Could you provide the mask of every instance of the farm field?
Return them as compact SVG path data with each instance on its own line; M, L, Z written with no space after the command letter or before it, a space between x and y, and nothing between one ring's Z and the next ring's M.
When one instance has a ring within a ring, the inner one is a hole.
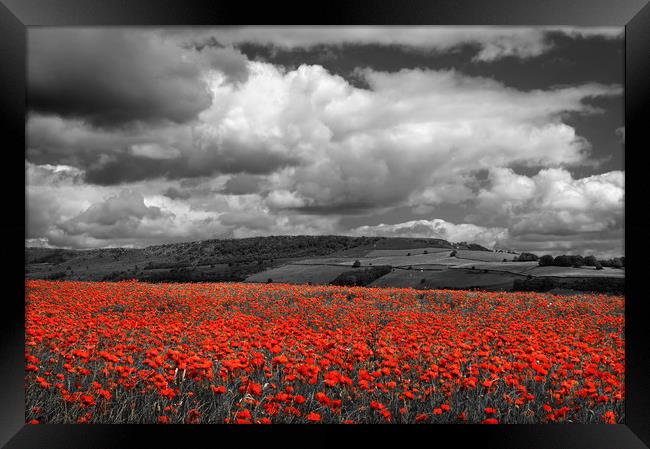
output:
M515 257L511 254L503 254L484 251L467 251L457 250L458 257L450 257L450 253L455 250L451 249L431 248L413 248L415 249L397 250L375 250L363 256L353 257L330 257L310 258L290 263L322 265L330 264L350 266L358 259L363 266L378 265L405 266L414 265L439 264L454 265L468 263L478 263L472 261L472 258L480 263L483 261L496 261L501 262L505 256ZM462 252L464 258L460 258ZM495 254L500 257L492 256Z
M548 423L609 423L624 422L624 297L586 294L567 296L533 293L499 293L460 291L231 283L153 284L134 282L85 282L26 280L26 421L33 423Z
M500 253L489 251L458 250L456 257L461 260L466 259L474 261L493 262L503 262L504 258L507 261L512 261L518 255L509 253Z
M254 274L246 279L247 282L262 283L267 282L269 278L275 283L304 283L325 284L330 282L342 273L349 271L353 269L350 265L345 266L341 265L314 265L293 263L274 268L258 273Z
M544 267L538 266L527 272L535 276L581 277L606 277L625 278L625 270L605 267L601 270L596 270L591 267L579 267L581 268L548 266Z
M471 261L459 259L457 264L453 267L458 268L472 269L472 267L477 270L503 271L513 273L526 274L530 274L534 269L538 267L538 262L493 262Z
M449 254L452 250L448 248L432 247L425 247L423 248L401 249L387 249L373 250L369 252L364 256L369 257L397 256L406 256L410 253L411 255L416 254L423 254L425 251L430 254Z
M368 284L373 287L383 287L429 289L478 289L492 291L509 291L513 289L516 280L525 280L530 276L534 278L581 278L598 280L603 285L608 285L608 278L624 279L625 271L620 269L608 268L597 270L591 267L582 268L550 266L540 267L537 262L515 262L508 259L512 259L513 254L465 250L456 250L456 257L449 257L452 250L436 248L413 248L407 249L375 250L376 257L332 257L312 258L295 261L254 274L245 279L246 282L267 282L268 278L274 282L298 284L329 284L340 274L350 270L355 260L359 261L362 267L387 265L393 267L393 271ZM584 288L598 288L591 284L584 284ZM571 284L568 288L578 286Z
M396 270L383 276L372 283L372 287L386 287L438 289L450 288L459 289L474 289L480 287L481 290L494 290L509 291L513 286L513 281L521 276L503 272L492 272L484 273L478 270L460 269L443 269L434 271L431 269L421 270L414 266L412 270Z

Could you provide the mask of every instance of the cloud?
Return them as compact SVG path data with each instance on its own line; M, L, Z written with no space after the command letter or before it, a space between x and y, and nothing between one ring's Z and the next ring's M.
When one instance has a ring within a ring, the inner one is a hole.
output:
M148 206L144 203L144 198L140 193L129 190L123 190L116 196L108 198L102 202L94 204L86 210L74 218L66 222L66 226L74 227L79 226L92 225L113 226L123 221L133 219L139 220L148 219L157 219L162 217L162 213L160 207Z
M222 193L236 195L242 195L256 193L260 190L260 186L261 180L258 176L246 174L245 173L231 176L225 184Z
M92 127L80 120L31 114L27 121L28 159L39 165L45 164L62 163L77 167L83 171L87 182L102 185L111 185L163 177L170 179L210 176L222 173L240 173L261 174L271 172L283 167L297 164L298 160L290 155L270 150L261 142L250 143L237 136L198 136L194 125L159 125L134 129L109 130Z
M442 183L433 187L428 187L421 191L410 196L408 200L408 204L422 211L428 211L432 210L432 206L443 204L456 204L468 201L474 198L474 192L468 184L473 184L474 180L464 179L458 179L456 180L451 180L447 183Z
M317 46L370 45L399 46L408 51L451 51L467 44L477 48L475 60L487 62L507 57L528 58L538 56L552 48L552 43L547 38L549 33L559 33L573 38L602 37L609 39L622 38L623 27L600 28L596 27L583 28L577 27L508 27L462 26L458 27L436 26L297 26L290 27L259 26L246 27L211 28L198 31L177 30L173 32L201 46L216 45L236 45L246 43L272 46L283 49L308 48Z
M625 126L622 126L615 129L615 133L619 138L621 143L625 144Z
M180 199L185 200L191 198L191 193L187 191L182 191L178 189L172 186L168 188L161 194L173 200Z
M534 57L556 41L547 37L555 32L574 37L619 38L621 29L531 28L390 28L339 28L281 29L263 28L205 29L189 37L181 31L116 30L114 37L104 30L62 30L61 40L50 38L45 29L30 31L30 45L36 46L30 88L30 112L27 123L28 219L27 239L45 244L69 247L136 246L182 240L278 234L368 233L372 235L428 236L524 249L618 251L622 234L623 172L610 172L574 180L570 170L600 168L591 155L591 144L571 126L573 116L602 113L593 100L622 95L622 86L588 83L529 90L515 89L493 79L467 76L455 70L412 69L388 73L358 67L359 87L315 64L289 68L246 59L235 46L245 41L291 48L319 45L375 44L404 46L416 51L449 51L466 44L476 48L475 60L491 61L507 56ZM340 222L360 223L363 215L377 224L379 214L399 223L347 229ZM65 49L54 48L54 41L69 43ZM512 168L529 173L539 172L534 177L517 174ZM458 214L475 208L464 220ZM451 216L440 213L455 208Z
M64 163L83 169L88 183L110 185L157 178L178 179L229 174L263 175L269 179L268 189L287 190L298 199L291 204L310 212L352 211L379 205L384 207L405 202L409 197L437 203L444 200L461 201L468 196L467 173L497 165L561 166L587 164L591 145L563 121L567 114L600 112L588 103L590 99L621 94L620 86L588 84L522 92L488 78L469 77L452 70L403 70L392 74L362 68L358 72L370 88L360 89L317 65L303 65L292 71L261 62L249 62L247 80L232 84L220 71L206 78L213 102L190 124L158 124L111 131L94 128L81 120L31 114L27 126L29 159L38 164Z
M76 168L60 166L37 165L27 162L26 167L28 182L26 187L28 200L26 243L32 245L77 248L91 248L121 246L137 247L181 241L193 241L214 238L234 238L265 235L336 233L337 219L333 217L315 217L303 214L278 215L267 206L266 198L258 194L221 194L228 177L195 179L179 181L148 181L144 183L130 183L126 189L120 186L98 186L84 183Z
M444 201L459 202L470 197L469 173L497 165L560 166L588 164L590 145L562 120L567 113L598 113L585 101L591 98L621 94L620 87L591 84L525 92L510 88L491 79L467 77L455 71L405 70L395 73L376 72L368 69L358 71L368 83L370 89L359 89L319 66L302 66L288 72L267 63L251 63L249 79L240 86L224 85L216 78L212 87L216 104L201 114L202 123L194 131L205 142L237 142L250 148L261 148L283 160L297 161L267 175L267 189L283 191L293 199L283 203L285 207L311 213L344 213L420 200L436 204ZM282 207L272 197L273 207ZM244 157L244 153L232 157Z
M169 121L179 123L190 121L212 103L204 78L206 70L219 70L230 79L245 79L247 58L234 49L211 49L201 52L182 48L177 43L164 38L160 33L137 29L33 28L28 32L28 103L30 110L72 118L79 118L96 126L113 127L140 121L149 122Z
M52 246L74 248L93 248L119 246L136 247L190 240L199 240L214 237L228 229L220 225L214 214L201 211L192 211L182 207L178 207L179 215L169 209L153 204L149 199L146 203L144 197L140 192L129 189L124 189L108 197L93 203L87 208L71 218L65 219L61 215L53 217L47 230L44 235L48 245ZM33 197L39 197L39 193L33 193Z
M66 199L73 201L84 189L83 182L83 174L78 168L62 165L53 165L47 164L39 166L26 162L26 238L43 238L53 224L63 217L70 216L77 209L68 207L65 203Z
M41 165L37 165L26 163L26 175L28 184L41 185L48 185L52 187L56 187L62 184L79 184L83 182L83 171L75 167L60 164L56 165L47 164Z
M130 147L130 152L132 155L152 159L174 159L180 156L180 152L175 148L155 143L148 143L146 144L135 144Z
M283 166L295 164L294 160L269 153L258 153L242 154L238 156L224 157L224 153L235 150L231 147L227 150L221 151L217 149L189 154L182 157L166 158L155 158L139 156L124 152L115 152L89 166L86 170L85 180L90 183L102 185L110 185L143 180L159 177L164 177L168 179L179 179L189 177L201 177L213 175L220 173L241 173L262 174L274 171Z
M68 235L82 237L86 239L101 240L131 238L145 235L153 229L150 224L160 220L165 221L172 217L163 213L159 207L145 205L143 196L138 192L123 189L118 195L110 197L101 202L92 204L89 208L73 218L59 224L59 229Z
M537 175L530 177L519 175L506 168L491 169L489 177L491 187L480 190L477 196L479 210L488 215L507 219L514 233L534 232L539 233L574 233L591 232L622 225L624 193L624 175L622 171L614 171L574 180L569 171L562 169L542 169Z
M299 208L304 206L305 204L303 199L299 198L295 192L290 192L286 190L273 190L267 197L266 202L271 208L280 209L294 209Z
M263 62L250 62L247 80L230 84L223 74L214 73L208 82L214 102L191 124L172 124L113 130L97 129L79 120L31 114L27 127L29 160L38 165L65 164L78 169L86 183L110 187L155 180L189 180L231 175L213 188L225 195L245 195L256 193L268 209L277 213L331 216L362 213L406 204L423 211L444 203L454 204L471 200L478 188L474 174L492 167L527 166L567 167L589 164L590 144L575 133L575 129L562 121L570 113L591 114L599 112L587 103L589 99L621 94L621 87L590 84L529 91L516 90L491 79L466 76L452 70L405 70L394 73L359 70L370 88L360 89L321 67L304 65L290 71ZM167 190L169 198L180 198L177 191Z
M440 219L433 219L431 220L416 220L394 224L382 224L370 226L366 225L352 229L348 234L359 236L375 236L398 237L425 238L434 238L443 239L452 242L461 242L461 241L478 243L486 246L492 248L501 240L505 239L507 235L507 229L495 227L489 228L466 223L460 224L456 224Z
M534 176L519 175L508 169L492 169L475 199L466 199L476 212L458 224L439 219L410 220L401 223L343 228L340 223L341 213L320 213L301 211L296 198L287 191L277 190L248 193L226 193L224 187L233 177L207 178L179 181L162 181L130 184L129 189L113 186L84 185L76 168L61 166L38 166L28 163L28 240L46 245L79 248L123 245L134 246L215 238L292 234L336 234L442 238L446 240L476 242L486 246L557 254L566 253L594 253L605 258L623 254L623 199L624 177L622 172L610 172L576 180L564 169L544 169Z
M623 254L624 213L624 173L619 170L578 179L574 179L568 171L563 169L544 169L532 177L515 174L511 169L497 168L490 171L489 179L490 187L480 190L477 196L477 212L468 219L503 226L509 230L508 237L503 243L514 247L549 250L600 251L604 248Z

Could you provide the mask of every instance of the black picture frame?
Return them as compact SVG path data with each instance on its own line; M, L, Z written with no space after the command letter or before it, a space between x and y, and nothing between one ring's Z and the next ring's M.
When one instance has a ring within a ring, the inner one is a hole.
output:
M447 0L403 0L399 2L363 0L294 3L166 0L0 0L0 123L3 140L3 172L0 178L5 209L0 225L5 253L0 335L0 443L9 448L45 448L210 447L236 440L248 447L271 442L293 445L352 443L352 437L361 437L365 447L377 444L411 444L418 439L428 445L451 444L455 447L538 448L641 448L650 446L650 350L648 346L648 301L643 295L642 257L648 254L648 222L644 213L648 203L643 198L646 142L641 142L650 107L650 5L644 0L501 0L497 1ZM625 26L625 102L626 152L625 250L628 261L626 268L626 410L625 425L592 425L564 424L483 426L473 425L400 426L252 426L245 429L228 426L24 425L24 270L25 197L19 194L19 183L24 181L24 156L25 140L26 28L34 26L197 25L241 24L298 24L518 25Z

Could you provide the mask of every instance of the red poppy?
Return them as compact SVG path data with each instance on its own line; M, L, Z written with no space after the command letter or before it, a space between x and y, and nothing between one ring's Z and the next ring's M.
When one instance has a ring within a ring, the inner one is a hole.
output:
M310 422L320 422L321 418L321 416L319 413L313 412L308 413L305 418Z

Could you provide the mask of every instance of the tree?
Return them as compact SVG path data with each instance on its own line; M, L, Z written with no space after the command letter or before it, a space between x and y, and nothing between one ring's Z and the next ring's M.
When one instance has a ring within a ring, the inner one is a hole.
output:
M567 267L571 267L573 264L573 259L571 256L565 255L561 255L556 257L553 261L553 265L556 266Z
M522 252L519 256L512 260L521 262L534 261L538 261L539 257L536 255L532 253Z
M581 267L585 265L583 256L577 255L575 256L570 256L570 257L572 261L572 266L575 267Z
M451 251L449 258L450 257L456 257L457 253L457 252L458 251L455 250Z
M589 255L584 258L584 265L587 266L596 267L598 263L597 259L593 255Z
M355 261L352 266L356 268L361 266L361 264L359 260L355 260Z
M540 257L538 261L538 265L541 266L550 266L554 264L554 259L552 255L545 255L541 257Z

